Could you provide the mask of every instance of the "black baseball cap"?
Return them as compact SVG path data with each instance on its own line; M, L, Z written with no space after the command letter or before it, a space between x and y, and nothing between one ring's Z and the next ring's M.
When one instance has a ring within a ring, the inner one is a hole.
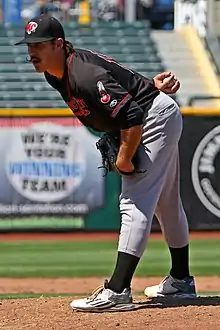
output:
M43 14L30 20L26 25L25 28L25 35L23 39L15 44L15 45L32 43L38 43L48 41L55 39L61 38L65 41L65 35L64 30L60 22L55 18L47 14Z

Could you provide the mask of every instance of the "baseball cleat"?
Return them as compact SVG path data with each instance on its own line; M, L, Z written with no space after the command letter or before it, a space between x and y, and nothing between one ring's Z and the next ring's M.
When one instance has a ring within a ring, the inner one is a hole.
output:
M159 285L151 286L146 288L144 292L144 293L148 298L161 297L165 297L184 298L194 298L197 296L196 293L194 278L193 276L187 277L181 280L174 278L170 275L163 279Z
M106 287L109 282L105 281L104 286L99 287L94 291L90 297L82 299L77 299L72 301L70 305L73 310L85 312L114 312L134 310L135 306L132 302L132 297L130 289L124 289L122 293L116 293Z

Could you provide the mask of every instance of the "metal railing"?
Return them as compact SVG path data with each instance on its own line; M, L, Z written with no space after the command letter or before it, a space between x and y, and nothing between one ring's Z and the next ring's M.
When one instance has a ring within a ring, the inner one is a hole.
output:
M197 101L207 101L220 100L220 96L216 96L204 95L196 95L194 96L189 98L188 105L189 106L193 106L196 102Z
M188 102L186 106L181 106L181 111L183 115L190 115L203 116L208 118L209 117L217 116L218 118L220 115L220 96L202 95L194 95L193 97L189 98Z

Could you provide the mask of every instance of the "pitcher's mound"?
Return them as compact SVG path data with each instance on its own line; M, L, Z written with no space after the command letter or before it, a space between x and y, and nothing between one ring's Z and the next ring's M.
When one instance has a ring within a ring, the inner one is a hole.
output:
M190 300L162 300L146 301L145 297L135 297L135 302L138 309L132 312L110 313L85 313L72 311L69 304L73 298L49 298L2 300L0 308L0 329L15 330L71 330L103 330L107 329L134 330L181 330L205 329L214 330L220 329L220 297L203 297Z

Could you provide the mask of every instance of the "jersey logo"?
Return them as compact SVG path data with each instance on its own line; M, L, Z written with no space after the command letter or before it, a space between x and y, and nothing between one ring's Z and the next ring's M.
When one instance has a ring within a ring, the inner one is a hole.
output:
M85 117L89 115L90 113L90 111L88 110L86 105L84 101L81 99L76 98L72 97L72 99L68 102L67 103L69 107L77 117Z
M101 98L101 102L104 104L106 104L110 101L111 97L110 96L107 92L102 82L100 81L98 81L97 84L99 94Z
M35 32L38 26L38 24L37 23L32 21L33 22L29 22L26 26L26 30L27 34L32 34L30 33Z
M112 108L114 108L117 104L118 103L116 99L115 99L111 101L110 106Z

